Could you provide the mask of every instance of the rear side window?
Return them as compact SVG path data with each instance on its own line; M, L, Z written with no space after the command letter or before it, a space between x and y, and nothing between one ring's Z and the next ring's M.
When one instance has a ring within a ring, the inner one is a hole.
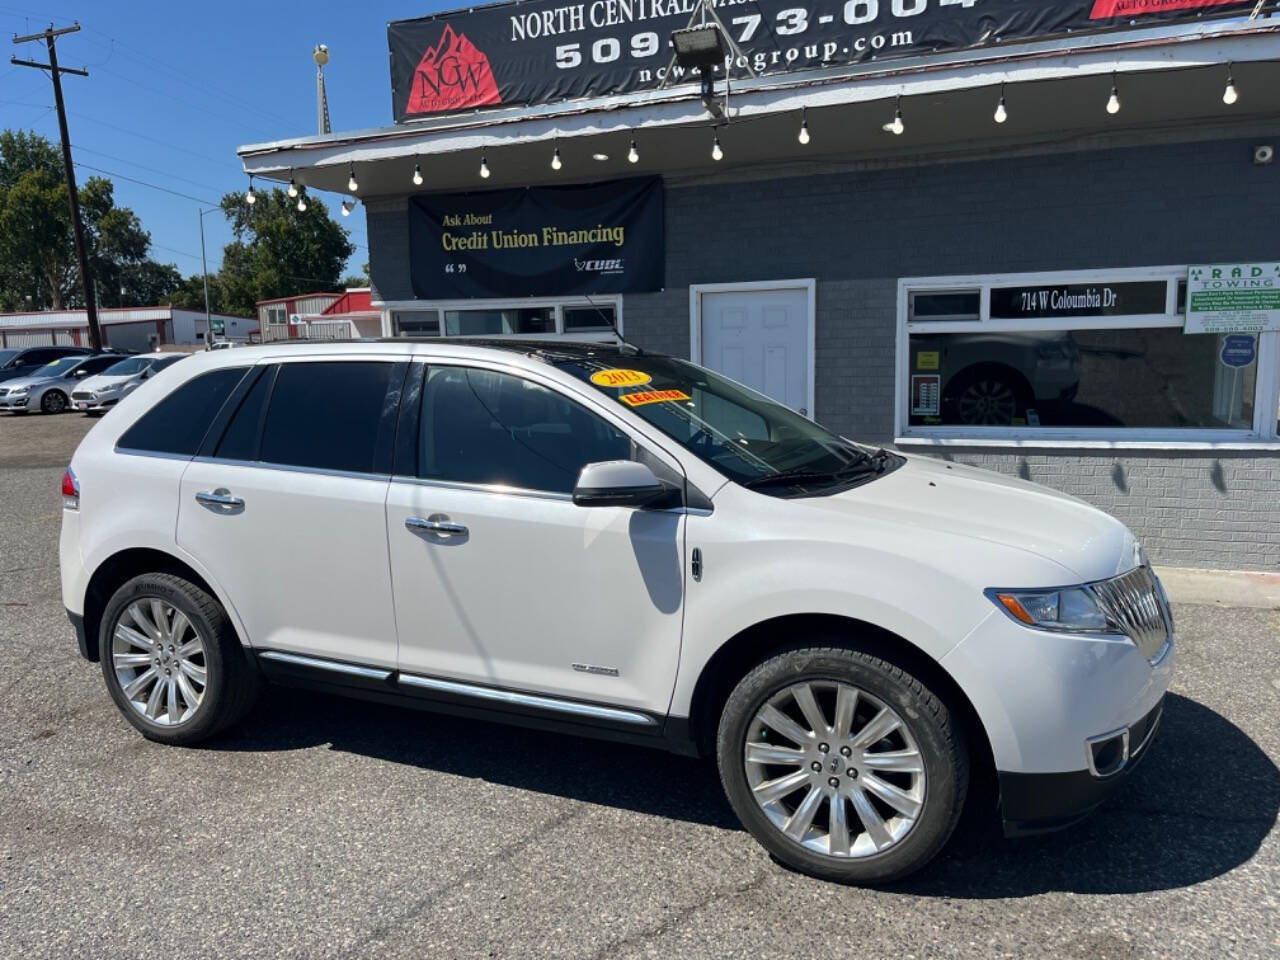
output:
M389 377L395 365L388 362L343 361L286 363L281 365L271 395L261 440L260 460L275 464L355 472L372 472L380 421L387 396Z
M417 474L424 478L565 493L571 493L581 468L587 463L632 458L630 439L598 416L560 394L535 383L495 371L449 366L429 368L423 392Z
M189 456L194 455L212 420L247 370L243 366L213 370L187 381L157 403L121 436L117 448Z
M214 453L216 458L245 461L254 461L258 459L258 445L261 425L266 403L274 378L275 371L270 369L263 372L252 385L235 412Z

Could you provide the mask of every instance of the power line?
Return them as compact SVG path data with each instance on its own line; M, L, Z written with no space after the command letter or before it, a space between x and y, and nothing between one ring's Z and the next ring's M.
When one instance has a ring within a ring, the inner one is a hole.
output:
M147 166L128 159L116 156L100 151L80 146L77 151L90 153L113 160L131 165L143 170L185 183L213 191L222 189L209 184L195 181L172 174L164 170Z
M158 96L166 97L189 106L189 100L176 93L151 86L143 82L114 70L103 67L101 72L117 78ZM207 108L205 112L260 131L265 131L274 136L276 132L265 126L261 126L255 123L245 123L246 118L242 115L234 117L221 111Z
M121 174L79 162L75 162L75 166L101 174L174 195L207 206L219 206L218 202L197 197L146 181Z

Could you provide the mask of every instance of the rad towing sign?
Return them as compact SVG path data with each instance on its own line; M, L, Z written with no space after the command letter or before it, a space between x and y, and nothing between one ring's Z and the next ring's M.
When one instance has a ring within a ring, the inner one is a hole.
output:
M1280 330L1280 262L1205 265L1194 265L1189 268L1184 329L1186 334L1209 333L1260 333Z

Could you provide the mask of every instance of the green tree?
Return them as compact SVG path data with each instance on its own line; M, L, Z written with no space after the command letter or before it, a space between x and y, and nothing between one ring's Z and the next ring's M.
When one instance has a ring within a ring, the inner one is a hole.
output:
M246 205L240 192L224 195L221 205L236 238L224 247L223 263L217 278L221 303L232 312L253 315L258 300L295 295L315 290L340 290L342 269L354 250L348 231L332 218L327 209L313 199L303 213L281 188L259 192L256 204Z
M78 269L60 152L45 138L34 133L7 130L0 134L0 309L56 309L83 305L83 287ZM91 176L79 193L90 267L102 306L132 306L165 302L182 280L176 268L150 259L150 237L132 210L115 204L111 180Z

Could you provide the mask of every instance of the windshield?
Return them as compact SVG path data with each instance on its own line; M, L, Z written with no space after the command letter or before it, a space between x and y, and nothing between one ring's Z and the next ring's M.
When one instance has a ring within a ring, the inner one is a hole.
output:
M0 351L0 368L4 368L19 352L17 349L5 349Z
M48 377L57 376L68 371L73 367L84 361L82 356L68 356L51 361L36 370L33 376Z
M708 370L675 358L639 355L562 359L558 365L611 397L735 481L749 487L826 486L867 479L883 471L886 459L870 454L787 407Z
M143 357L130 357L107 368L101 375L106 376L124 376L137 374L147 369L153 362L153 358Z

